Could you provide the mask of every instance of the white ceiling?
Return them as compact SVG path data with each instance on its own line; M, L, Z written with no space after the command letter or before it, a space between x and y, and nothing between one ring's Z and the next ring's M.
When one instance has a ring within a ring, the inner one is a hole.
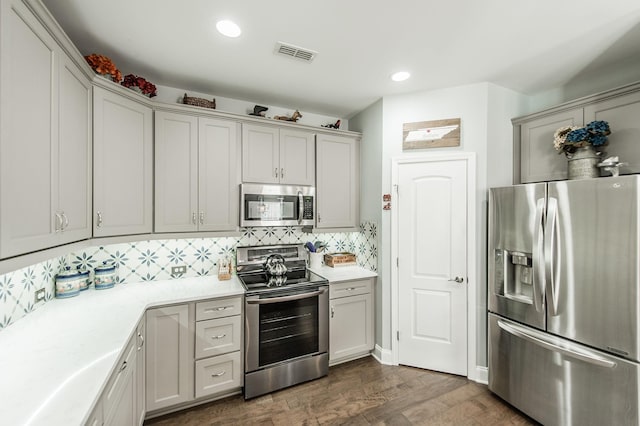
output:
M428 0L327 0L321 1L157 0L42 0L83 54L100 53L109 56L124 73L138 74L157 84L328 115L349 117L384 96L487 81L527 94L563 86L584 71L608 63L640 57L640 2L636 0ZM319 52L312 64L274 55L274 46L279 40ZM237 40L224 37L215 31L215 21L232 18L244 31ZM388 77L397 70L411 71L412 79L401 83L393 83Z

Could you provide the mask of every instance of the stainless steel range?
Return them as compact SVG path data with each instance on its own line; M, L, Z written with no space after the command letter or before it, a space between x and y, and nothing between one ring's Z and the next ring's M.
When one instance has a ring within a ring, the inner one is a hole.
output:
M237 274L246 289L245 306L245 366L244 397L248 399L296 384L324 376L328 373L328 281L307 269L304 245L292 245L237 247Z

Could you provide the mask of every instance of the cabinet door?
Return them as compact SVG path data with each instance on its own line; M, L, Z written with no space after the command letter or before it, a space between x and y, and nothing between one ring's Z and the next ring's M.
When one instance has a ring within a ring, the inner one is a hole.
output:
M586 106L584 111L586 123L596 120L603 120L608 122L612 131L608 137L609 145L605 147L608 156L619 156L620 162L627 162L629 165L621 167L622 174L640 173L640 150L638 146L640 139L640 91L622 96L599 102Z
M136 363L135 378L134 395L135 425L143 425L146 412L145 403L146 398L145 383L145 373L146 369L145 354L146 354L145 343L146 327L145 318L144 316L137 328L135 337L137 342L136 349Z
M553 135L558 128L565 126L581 126L583 122L583 108L573 109L530 121L521 125L521 182L525 183L567 179L567 158L553 148Z
M281 129L279 140L280 183L284 184L299 185L315 185L315 135L312 133L297 131L288 129Z
M98 87L94 87L94 225L93 229L95 237L144 233L150 233L152 229L152 175L153 160L152 155L153 141L152 110L145 105Z
M358 226L359 218L359 152L356 140L339 136L317 135L317 220L316 224L317 228L336 228L347 227L354 228Z
M95 406L93 411L88 418L87 423L86 421L85 426L103 426L103 411L102 402L100 399Z
M59 83L59 132L58 155L58 191L57 210L62 219L62 230L59 234L59 244L85 239L91 237L91 185L92 179L91 166L91 124L92 119L91 98L91 83L76 67L66 55L61 55Z
M57 96L57 88L55 83L57 62L56 43L21 1L1 1L0 7L0 119L0 254L3 258L44 248L53 244L57 223L55 212L55 196L52 189L54 152L53 139L57 129L54 103Z
M280 168L279 165L279 130L274 127L260 126L249 124L243 124L242 145L242 182L269 183L279 183Z
M236 230L239 224L239 140L239 124L230 121L207 118L199 118L199 182L198 186L199 196L199 231L209 231Z
M190 327L189 308L188 304L173 306L148 310L146 316L146 407L148 412L192 400L194 395L193 342L193 331Z
M121 393L119 394L112 411L110 415L106 420L104 424L107 426L118 426L135 425L136 423L134 400L134 392L135 386L133 374L128 374L125 379Z
M198 119L192 116L163 112L155 112L155 232L179 232L196 231L198 227L198 190L197 186L198 166Z
M365 294L363 295L353 296L330 300L330 327L329 358L330 362L334 362L338 360L366 353L373 349L373 299L371 294Z

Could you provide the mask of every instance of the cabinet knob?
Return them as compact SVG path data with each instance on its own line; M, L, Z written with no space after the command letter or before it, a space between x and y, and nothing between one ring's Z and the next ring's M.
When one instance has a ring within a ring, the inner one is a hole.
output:
M276 178L280 177L278 175L278 168L276 168L275 167L274 172Z
M284 170L282 167L280 170L280 174L281 178L284 178L285 176Z
M96 227L100 228L102 226L103 220L102 215L100 211L99 211L95 214L97 215L96 226Z

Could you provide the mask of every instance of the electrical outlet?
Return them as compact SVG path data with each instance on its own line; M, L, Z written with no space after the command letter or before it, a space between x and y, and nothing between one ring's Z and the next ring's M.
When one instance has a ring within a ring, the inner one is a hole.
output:
M46 296L45 292L45 288L40 288L35 292L34 299L34 304L36 304L44 300Z
M174 276L179 276L186 273L186 265L182 265L178 266L173 266L171 269L171 275Z

